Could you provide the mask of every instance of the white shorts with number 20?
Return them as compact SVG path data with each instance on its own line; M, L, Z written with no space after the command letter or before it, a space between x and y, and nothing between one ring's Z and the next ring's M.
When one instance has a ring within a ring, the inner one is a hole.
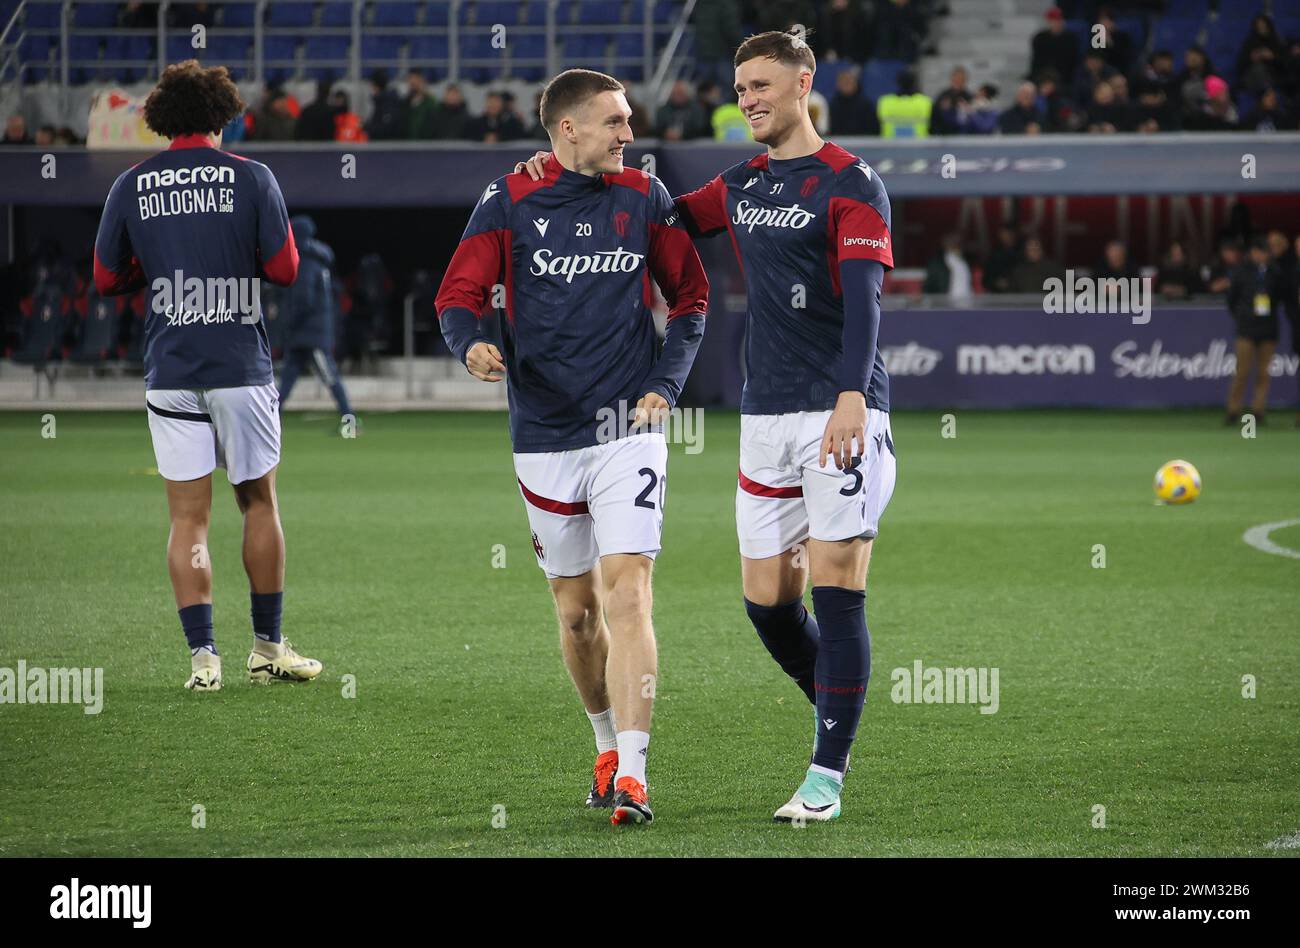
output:
M654 559L659 550L666 490L667 445L662 431L642 433L604 443L566 451L514 454L514 463L521 494L524 500L538 563L549 579L582 575L595 567L600 557L613 554L642 554Z
M869 407L866 430L866 449L858 464L844 472L828 457L825 468L818 465L820 448L831 410L768 415L742 415L739 480L736 497L736 520L741 555L752 560L776 556L808 538L827 541L876 536L880 518L888 504L895 485L896 463L888 413Z

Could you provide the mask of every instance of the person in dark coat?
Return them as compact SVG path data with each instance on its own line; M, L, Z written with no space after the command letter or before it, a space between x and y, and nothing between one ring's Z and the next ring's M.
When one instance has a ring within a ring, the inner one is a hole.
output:
M1263 237L1253 239L1247 260L1232 273L1227 294L1227 305L1235 324L1235 373L1228 397L1225 424L1234 425L1241 415L1248 375L1253 367L1256 375L1250 409L1259 425L1264 421L1270 382L1268 368L1276 349L1279 332L1279 315L1284 306L1288 283L1279 266L1271 260L1268 244Z
M355 419L333 355L336 300L333 274L334 254L328 245L317 239L315 222L307 214L292 217L291 224L300 257L298 275L289 292L288 309L288 325L284 339L284 357L279 391L282 411L299 376L309 365L332 393L341 415Z

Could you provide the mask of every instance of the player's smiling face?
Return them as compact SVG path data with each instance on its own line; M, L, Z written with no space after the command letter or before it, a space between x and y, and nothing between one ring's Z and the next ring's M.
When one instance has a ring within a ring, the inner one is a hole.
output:
M578 110L574 118L574 128L577 170L590 174L617 174L623 171L624 147L634 141L629 122L632 113L624 93L619 91L605 91L593 96Z
M800 121L799 101L805 92L801 76L808 71L800 67L783 64L772 58L754 58L746 61L736 68L735 87L739 106L749 122L754 140L759 143L772 145L781 142ZM807 87L811 88L811 74L808 73Z

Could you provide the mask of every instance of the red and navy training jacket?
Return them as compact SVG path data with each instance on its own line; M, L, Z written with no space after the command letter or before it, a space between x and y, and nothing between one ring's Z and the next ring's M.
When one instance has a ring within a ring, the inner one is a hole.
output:
M888 378L877 345L880 281L886 268L893 268L890 201L879 177L862 159L828 142L816 154L778 161L764 154L729 168L702 188L675 199L688 230L695 236L710 236L729 231L747 288L746 378L741 411L747 414L772 414L833 409L841 391L863 391L869 407L889 410Z
M616 175L588 176L564 169L552 155L537 182L521 172L492 181L479 200L444 277L435 304L448 347L463 363L471 346L484 339L479 320L501 305L506 313L502 332L513 449L517 453L563 451L594 445L611 412L624 412L646 394L655 391L675 406L703 335L709 285L704 269L666 189L658 179L635 168ZM661 353L649 304L652 275L669 305L667 330Z
M286 287L295 280L299 260L282 193L267 166L214 148L207 135L186 135L174 139L170 147L127 170L114 182L106 201L94 247L94 281L102 295L128 294L148 286L144 358L146 389L203 389L265 384L274 381L270 349L258 302L257 318L246 322L239 312L206 308L210 295L198 309L173 305L180 296L164 288L177 281L211 281L266 279Z

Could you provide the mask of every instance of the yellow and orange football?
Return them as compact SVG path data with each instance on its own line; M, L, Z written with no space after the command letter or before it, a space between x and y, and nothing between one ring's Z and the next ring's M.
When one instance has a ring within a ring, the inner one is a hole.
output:
M1199 496L1202 486L1201 478L1196 468L1188 461L1179 459L1169 461L1160 467L1155 476L1154 489L1158 500L1168 504L1184 504L1192 502Z

